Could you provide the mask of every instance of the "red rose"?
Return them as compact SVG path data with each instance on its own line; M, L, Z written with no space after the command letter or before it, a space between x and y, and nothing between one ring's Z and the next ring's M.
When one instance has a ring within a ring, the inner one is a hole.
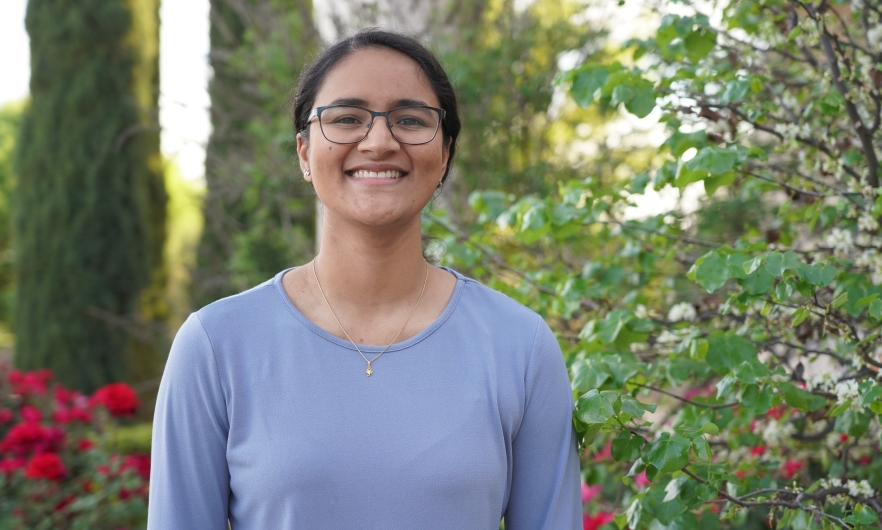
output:
M583 515L583 526L584 530L595 530L606 524L613 522L614 518L614 512L601 512L593 516L587 514Z
M88 410L78 407L72 407L68 408L60 405L53 413L53 419L58 423L64 425L77 421L83 423L91 423L93 419L92 413Z
M751 454L754 456L760 456L766 453L766 447L764 446L756 446L752 448L751 449Z
M38 479L59 480L66 474L66 470L60 457L54 453L40 453L32 457L28 463L25 472L26 477L32 479Z
M69 505L73 503L76 499L76 497L72 495L66 497L57 503L54 509L55 512L59 512L65 509Z
M5 408L1 409L0 410L0 424L3 424L8 422L12 420L13 418L13 414L9 409Z
M134 454L126 456L126 457L119 471L123 471L127 469L132 469L145 481L149 480L150 472L150 456L146 454Z
M51 371L47 369L43 369L31 372L21 372L17 370L11 370L9 374L8 379L13 388L13 394L18 394L23 396L34 395L41 395L46 393L48 381L52 379L53 375Z
M45 442L47 435L47 430L39 424L28 422L23 422L15 425L8 431L5 437L0 443L0 451L5 452L10 452L22 456L34 451L36 448Z
M781 467L782 474L787 478L791 478L797 474L799 470L803 467L803 463L801 461L792 459L788 459Z
M97 390L92 397L92 404L99 404L105 407L112 415L117 417L133 415L139 405L139 401L135 392L130 386L124 383L111 383Z
M24 467L25 463L24 459L16 458L12 458L8 457L0 461L0 473L3 473L7 475L11 475L15 471Z
M21 416L24 421L28 422L37 423L42 420L42 413L36 407L29 405L24 405L21 409Z
M80 451L87 451L94 447L94 443L90 439L86 438L81 438L78 442L77 446Z

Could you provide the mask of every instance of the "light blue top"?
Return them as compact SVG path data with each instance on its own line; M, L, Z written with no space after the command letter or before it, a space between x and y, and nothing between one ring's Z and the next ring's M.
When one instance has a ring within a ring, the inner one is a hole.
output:
M513 300L459 274L453 294L444 312L420 334L392 346L373 366L373 376L365 376L366 364L350 343L324 331L302 315L287 296L280 281L284 272L244 293L215 302L192 314L176 335L160 385L154 419L148 530L226 530L228 518L233 530L393 530L460 529L497 530L503 516L507 530L574 530L582 527L579 468L571 417L573 401L563 357L553 333L539 316ZM383 348L358 345L369 359Z

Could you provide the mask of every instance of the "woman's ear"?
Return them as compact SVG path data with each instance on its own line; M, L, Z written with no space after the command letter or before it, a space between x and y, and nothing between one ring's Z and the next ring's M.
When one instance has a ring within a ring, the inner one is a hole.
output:
M297 152L301 171L306 181L312 183L312 177L308 157L308 144L300 132L296 136L297 148Z

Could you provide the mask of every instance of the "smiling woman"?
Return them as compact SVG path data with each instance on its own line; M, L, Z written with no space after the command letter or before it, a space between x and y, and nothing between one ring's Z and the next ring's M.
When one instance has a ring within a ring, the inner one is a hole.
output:
M366 30L332 45L305 71L298 86L293 117L301 169L325 207L319 256L306 265L285 270L258 287L210 305L193 314L175 339L159 392L154 429L149 528L237 528L406 529L429 528L497 529L502 518L508 529L576 529L581 525L578 461L571 418L573 403L564 362L553 334L538 314L452 270L430 266L422 256L420 213L447 176L460 127L453 87L434 55L413 38L381 30Z

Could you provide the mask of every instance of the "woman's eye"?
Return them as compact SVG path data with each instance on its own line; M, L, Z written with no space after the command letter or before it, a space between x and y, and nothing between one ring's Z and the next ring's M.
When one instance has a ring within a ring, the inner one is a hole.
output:
M361 120L356 117L352 116L342 116L335 118L332 122L333 124L346 125L356 125L361 124Z
M425 122L417 117L409 116L405 116L407 117L402 117L397 120L395 124L407 127L418 127L425 126Z

